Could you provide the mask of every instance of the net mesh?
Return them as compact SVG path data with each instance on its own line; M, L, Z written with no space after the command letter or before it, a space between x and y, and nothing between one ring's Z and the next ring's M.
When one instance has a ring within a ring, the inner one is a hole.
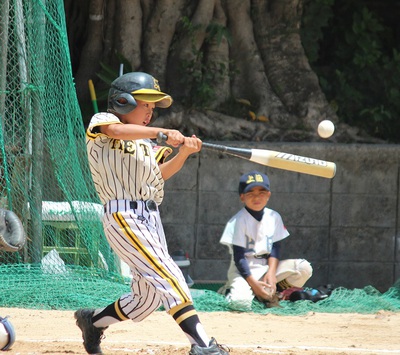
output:
M45 286L50 304L60 306L68 297L59 298L63 287L73 292L77 282L83 279L95 279L97 285L100 276L125 284L124 278L119 273L119 264L105 239L100 219L102 208L95 193L87 162L83 123L77 99L71 70L63 0L42 1L2 0L0 7L0 115L2 128L0 132L0 208L14 211L22 221L28 240L23 250L17 253L0 253L1 292L12 293L17 302L25 303L24 299L30 292L34 293ZM30 295L29 300L41 295ZM74 299L82 295L78 291Z
M370 285L361 289L355 289L351 290L340 287L334 289L328 298L315 302L309 300L305 300L293 302L289 301L279 301L279 307L266 308L264 304L253 300L251 311L255 313L264 314L269 313L279 315L299 315L306 314L310 312L331 313L359 313L366 314L375 313L379 311L400 312L400 283L399 281L386 292L382 293ZM207 312L220 311L227 311L238 310L237 304L233 310L224 297L216 292L216 285L194 285L192 291L196 309Z
M102 208L95 193L87 163L83 124L75 90L70 62L63 0L1 0L0 6L0 117L2 126L0 130L0 208L14 211L22 221L28 237L25 247L18 253L0 252L0 306L7 307L71 310L83 307L102 307L113 302L122 294L129 291L129 280L122 275L119 262L109 247L104 236L100 218ZM396 284L383 294L371 287L357 290L335 289L329 298L316 303L309 301L291 302L283 301L280 308L267 309L255 302L252 310L259 313L296 314L313 311L324 312L355 312L368 313L380 310L400 311L400 283ZM229 305L224 298L216 292L216 285L197 285L192 290L196 308L200 311L231 311Z

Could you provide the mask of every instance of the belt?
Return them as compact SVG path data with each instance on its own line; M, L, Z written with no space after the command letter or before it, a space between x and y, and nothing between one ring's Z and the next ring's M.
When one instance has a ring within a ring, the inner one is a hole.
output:
M263 254L261 255L254 255L254 258L259 259L268 259L270 255L271 254Z
M140 201L118 200L112 200L114 201L110 201L104 205L104 212L107 213L113 213L123 211L131 210L135 210L141 207L141 206L147 210L148 211L157 211L157 206L156 202L152 200Z

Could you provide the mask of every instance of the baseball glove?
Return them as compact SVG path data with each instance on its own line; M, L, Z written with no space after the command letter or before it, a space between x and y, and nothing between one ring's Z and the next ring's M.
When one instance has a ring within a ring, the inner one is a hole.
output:
M269 292L269 298L267 299L262 299L257 297L258 301L264 304L266 308L275 308L273 307L283 308L280 306L281 294L278 292Z
M266 307L267 308L273 308L277 307L278 308L282 308L282 307L279 302L280 302L281 299L279 294L278 293L274 293L269 300L264 300L264 304Z
M16 252L22 249L26 241L26 237L24 229L22 223L18 217L14 212L4 209L0 209L0 251Z

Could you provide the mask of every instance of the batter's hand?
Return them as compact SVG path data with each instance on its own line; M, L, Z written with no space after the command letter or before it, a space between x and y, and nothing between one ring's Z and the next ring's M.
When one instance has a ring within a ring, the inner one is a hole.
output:
M182 144L184 144L185 137L182 133L177 130L169 130L163 133L167 135L167 137L168 137L166 141L167 144L176 148Z
M182 153L188 155L195 153L200 151L202 146L202 141L194 135L191 136L193 137L186 137L184 138L184 142L181 146L178 153Z

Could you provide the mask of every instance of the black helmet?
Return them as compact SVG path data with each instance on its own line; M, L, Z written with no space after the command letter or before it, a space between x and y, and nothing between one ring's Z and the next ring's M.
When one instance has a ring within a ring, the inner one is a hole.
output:
M154 102L156 107L165 108L169 107L172 103L172 99L170 95L162 92L157 80L149 74L141 72L132 72L123 75L114 80L111 84L108 97L108 111L111 112L126 115L137 107L136 99L148 102Z

